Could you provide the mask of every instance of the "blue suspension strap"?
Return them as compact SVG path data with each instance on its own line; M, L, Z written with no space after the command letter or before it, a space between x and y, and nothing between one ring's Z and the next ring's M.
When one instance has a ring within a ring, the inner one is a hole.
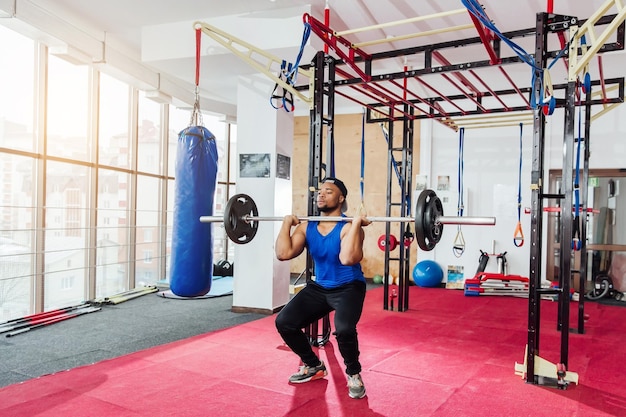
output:
M534 55L527 52L519 45L504 35L487 15L483 7L478 0L461 0L461 3L467 8L468 12L475 16L485 27L506 44L517 54L521 61L532 67L533 71L531 86L535 84L535 78L538 74L541 78L542 87L539 98L532 94L530 99L531 108L534 109L541 105L544 115L551 115L556 107L556 100L553 95L553 91L552 84L550 79L549 70L569 49L569 41L555 57L547 69L535 67Z
M518 188L517 211L517 224L515 229L513 242L516 247L522 247L524 243L524 236L521 221L521 208L522 204L521 187L522 165L523 155L522 139L523 135L523 123L520 123L519 148L519 160L518 183Z
M566 45L556 56L547 67L541 71L541 96L537 99L534 94L531 97L531 108L536 108L541 105L544 115L548 116L552 115L556 107L556 99L554 96L554 90L550 74L550 70L555 63L564 55L567 49ZM535 73L533 72L532 86L534 85L535 79Z
M326 176L335 177L335 156L334 135L328 132L327 153L327 159L328 163L325 166L326 172Z
M571 248L576 251L581 250L580 231L580 186L579 182L580 166L581 143L582 141L581 133L582 127L582 107L579 103L578 126L578 133L577 144L576 161L574 187L574 211L572 233L572 239Z
M391 161L397 178L400 186L402 185L401 182L401 176L398 165L393 156L392 154L391 156ZM389 134L383 123L380 124L384 136L386 140L387 144L389 144Z
M577 143L576 162L574 186L574 210L571 248L576 251L580 250L582 246L580 239L580 229L581 225L580 212L580 186L579 182L580 170L581 145L582 139L582 104L579 100L578 127L578 134ZM584 69L584 78L582 83L580 97L583 93L591 92L591 80L588 65ZM584 35L581 38L581 49L584 55L587 49L586 39Z
M364 177L365 155L365 131L364 133L365 127L365 109L363 109L362 120L361 129L362 127L361 144L361 166L360 187L361 199L363 203L364 197Z
M328 163L326 167L327 172L326 175L327 176L335 177L335 152L334 139L334 135L328 135L327 154Z
M292 64L283 60L281 64L281 68L277 76L281 80L285 81L289 86L294 86L297 79L298 72L301 58L309 38L310 37L311 27L309 23L305 22L304 25L304 29L299 52L297 56L296 61ZM276 109L284 108L288 113L295 109L293 94L276 83L272 92L270 100L270 104Z
M405 230L403 234L403 243L405 247L409 247L412 243L414 240L415 236L411 229L410 224L411 226L412 222L407 222L405 228ZM407 217L411 217L412 216L411 211L411 204L410 200L406 194L405 199L406 201Z
M283 108L288 112L294 111L295 107L292 93L282 87L276 82L270 98L270 103L276 110ZM282 60L281 68L277 76L281 80L288 82L286 77L288 73L292 71L292 64L284 60Z
M365 162L365 126L366 112L363 108L362 118L362 122L361 126L362 130L361 139L361 147L360 186L360 193L361 201L360 205L357 210L357 214L367 216L367 211L365 207L364 200L364 184Z
M463 179L464 169L464 129L462 126L459 131L459 146L458 169L458 197L457 214L459 217L463 217L464 205L463 197L464 191ZM465 250L465 243L460 224L457 227L457 234L453 243L453 254L458 258L462 256Z
M298 71L301 59L305 48L311 33L311 27L309 23L305 22L304 25L304 29L299 52L295 61L292 67L286 75L287 81L290 85L294 85L297 79Z

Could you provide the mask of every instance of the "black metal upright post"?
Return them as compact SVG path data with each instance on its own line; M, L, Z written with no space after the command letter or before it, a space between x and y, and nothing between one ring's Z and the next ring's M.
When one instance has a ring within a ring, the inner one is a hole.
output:
M563 202L561 206L561 221L560 262L559 278L561 291L559 295L559 309L561 320L560 326L561 334L561 355L560 362L567 367L568 354L570 304L570 291L572 275L571 263L572 259L573 215L572 211L573 203L573 162L575 134L574 124L575 118L575 99L577 83L573 80L568 82L566 93L566 104L564 108L564 127L562 181Z
M322 128L327 127L327 141L333 144L334 106L334 76L335 68L334 59L325 55L323 51L319 51L315 56L311 64L314 69L313 94L313 105L310 112L309 149L309 171L308 216L318 215L315 195L320 183L326 175L322 155L324 136ZM312 323L306 330L310 343L315 346L324 345L330 338L330 320L328 315L322 319L322 335L319 334L318 322ZM306 266L306 281L311 280L315 264L307 251ZM327 71L330 82L326 82Z
M388 147L387 174L387 178L386 199L387 203L386 208L386 216L390 217L392 214L392 189L393 167L393 154L392 152L394 140L394 127L395 123L392 117L389 120L387 135L388 133L388 139L387 143ZM389 282L390 272L390 256L389 245L385 245L384 271L383 286L383 309L388 310L390 309L390 299L389 286L394 283ZM386 221L385 228L385 236L391 236L391 223Z
M586 284L588 255L586 247L587 239L587 220L589 216L587 212L588 201L589 168L590 146L591 104L591 88L586 91L585 103L584 140L583 169L581 185L582 189L581 220L580 230L581 248L579 271L579 281L578 320L577 333L584 334L584 322L585 316L584 309L586 288Z
M402 197L401 214L402 217L409 217L409 214L416 215L411 211L412 199L412 163L413 159L414 125L414 108L405 105L404 112L410 116L403 119L403 140L401 172L401 193ZM399 312L408 310L410 269L410 245L405 245L404 239L404 235L408 228L410 228L410 223L400 223L400 254L398 308Z
M572 275L571 263L572 257L573 217L572 209L573 203L573 164L575 101L577 82L574 76L569 76L565 94L564 113L563 161L562 170L562 184L561 193L557 195L544 194L542 190L543 185L544 163L545 127L543 110L540 106L534 109L534 128L532 182L531 232L530 267L528 338L526 381L532 383L538 383L538 377L535 373L535 357L539 352L540 326L540 308L541 294L558 294L558 316L557 325L561 333L560 363L567 369L569 344L570 290ZM541 272L541 255L543 200L548 198L558 198L561 204L559 235L559 290L540 288ZM533 91L537 98L543 97L542 72L547 71L547 34L552 31L564 31L578 24L576 17L539 13L537 19L535 61L535 83ZM568 51L570 58L578 53L576 46L570 45Z
M531 177L531 207L529 284L528 329L527 354L526 361L527 366L526 377L526 382L535 383L534 363L539 347L540 317L540 291L542 256L541 247L543 224L543 202L542 198L543 190L544 154L545 136L545 117L541 107L537 106L534 110L533 139ZM536 97L543 96L541 68L545 68L547 45L547 25L548 15L540 12L537 16L535 39L535 56L534 83L532 93Z

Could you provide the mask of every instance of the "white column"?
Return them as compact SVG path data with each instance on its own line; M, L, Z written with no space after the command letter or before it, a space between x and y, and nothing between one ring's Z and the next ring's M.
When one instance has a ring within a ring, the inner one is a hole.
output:
M236 192L249 195L256 203L260 216L268 216L281 217L292 212L292 180L291 182L294 124L293 113L289 113L282 109L275 109L270 104L270 97L275 84L265 77L240 77L238 86L237 103L237 165ZM259 223L257 233L253 240L247 244L235 246L234 269L233 311L256 311L272 313L289 301L290 263L276 260L274 249L275 240L282 222L263 221ZM277 161L279 157L290 161L286 175L277 173ZM255 163L256 159L262 160L265 155L269 157L269 169L267 173L260 169L263 163ZM242 165L242 159L253 162L251 167Z

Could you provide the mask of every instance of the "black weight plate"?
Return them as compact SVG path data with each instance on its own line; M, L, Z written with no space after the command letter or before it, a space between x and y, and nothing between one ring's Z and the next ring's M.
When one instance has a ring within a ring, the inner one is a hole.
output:
M256 234L258 227L258 221L244 220L245 216L258 216L258 212L257 207L253 199L249 196L245 194L235 194L227 203L224 215L224 228L229 238L234 242L240 244L245 244L250 242Z
M437 222L438 217L443 216L443 207L441 201L433 190L427 189L421 192L416 203L415 218L415 235L419 247L425 251L429 251L433 249L440 240L443 230L443 225Z

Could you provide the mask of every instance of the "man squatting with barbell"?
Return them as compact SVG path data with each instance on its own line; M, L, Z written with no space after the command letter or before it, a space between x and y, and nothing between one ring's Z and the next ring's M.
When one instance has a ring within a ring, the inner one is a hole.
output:
M287 346L300 357L303 364L289 379L289 383L303 383L323 378L328 373L325 365L314 352L303 329L333 311L336 340L346 368L348 391L350 398L363 398L366 394L360 371L357 324L361 316L366 292L366 285L360 262L363 256L364 227L371 223L365 216L357 216L350 222L310 221L304 226L295 215L286 215L276 240L275 249L277 258L282 261L292 259L300 255L306 246L314 261L315 267L315 281L311 281L286 304L276 318L276 328ZM317 195L317 208L322 216L343 216L347 208L347 190L343 182L335 178L325 178Z

